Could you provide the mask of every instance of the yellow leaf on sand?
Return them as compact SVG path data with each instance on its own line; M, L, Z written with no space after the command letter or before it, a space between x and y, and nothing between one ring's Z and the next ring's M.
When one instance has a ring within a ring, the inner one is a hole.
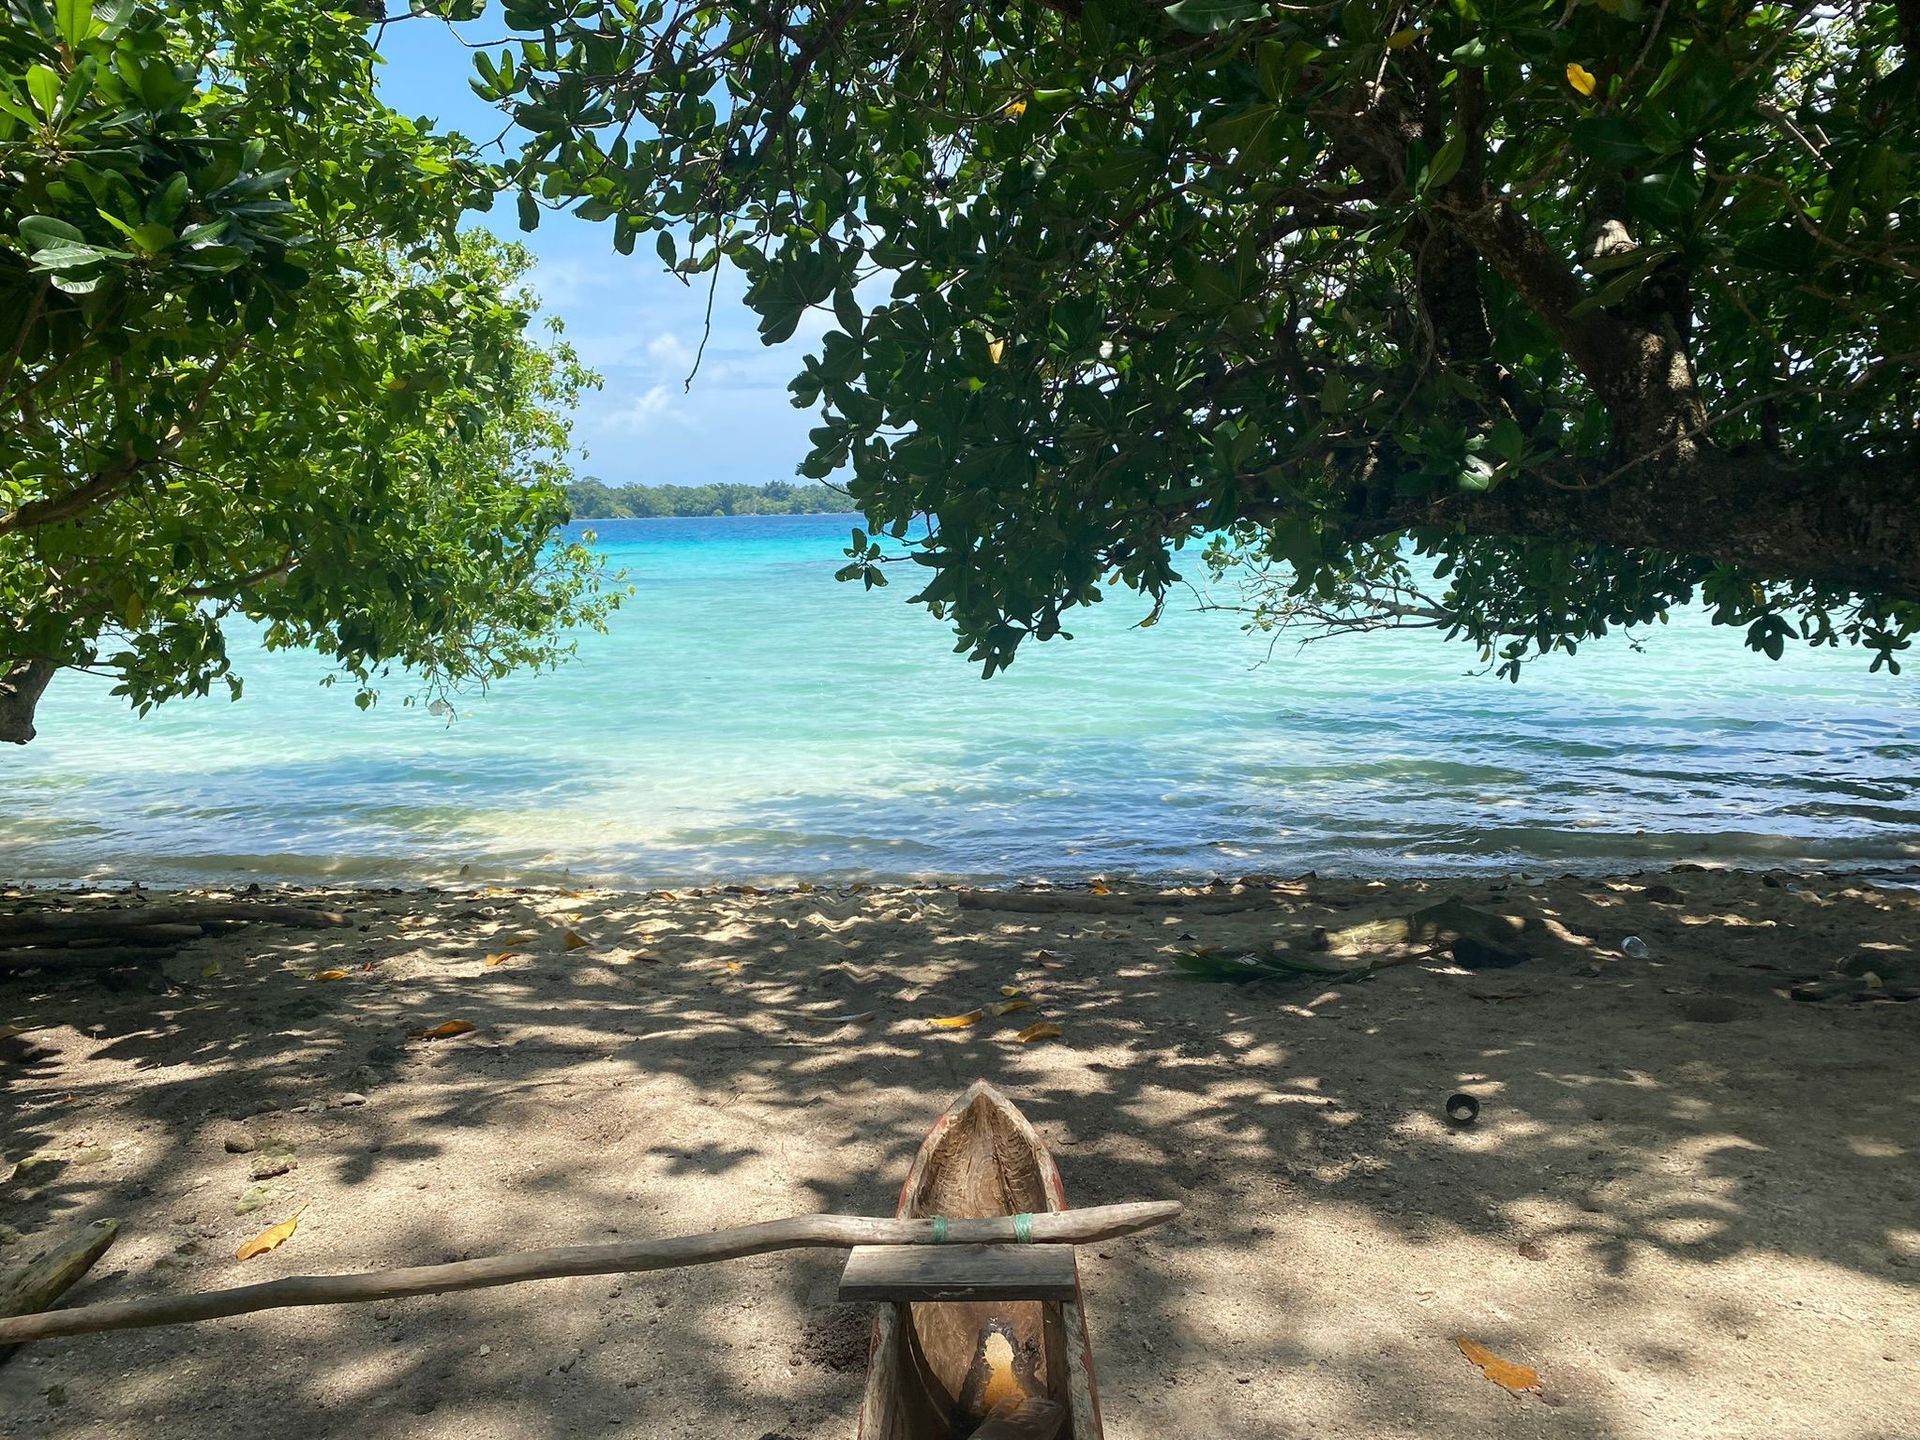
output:
M1412 45L1418 37L1418 30L1411 28L1407 28L1396 32L1388 38L1386 44L1388 49L1395 50L1405 49Z
M997 1016L1004 1016L1015 1013L1030 1007L1033 1001L1021 998L999 1002L992 1007L993 1014Z
M1041 1022L1029 1026L1015 1033L1011 1038L1020 1043L1032 1043L1043 1040L1058 1038L1062 1035L1061 1026L1052 1022Z
M0 1025L0 1042L43 1028L48 1028L46 1023L31 1025L12 1024Z
M743 968L742 963L737 961L726 962L726 969L728 973L737 974L741 972Z
M591 943L574 930L569 929L564 934L563 941L565 949L571 951L588 947Z
M965 1028L976 1024L984 1017L985 1011L980 1008L962 1014L933 1018L927 1023L939 1028Z
M1480 1368L1489 1380L1516 1394L1534 1391L1539 1388L1539 1377L1535 1369L1503 1360L1481 1344L1463 1336L1455 1337L1455 1344L1470 1361Z
M200 973L202 978L218 978L222 973L222 965L217 961L207 963Z
M800 893L813 893L816 887L810 882L804 881L799 881L796 886L796 890Z
M463 1019L454 1019L432 1027L409 1032L411 1038L432 1040L453 1037L472 1032L477 1028L474 1023Z
M486 956L483 963L486 968L496 968L517 957L518 952L506 951Z
M329 968L314 973L311 977L314 981L323 982L329 982L342 981L350 978L351 971L340 968Z
M237 1250L235 1259L244 1261L272 1251L287 1241L295 1233L300 1215L306 1207L302 1206L292 1217L264 1231L243 1243Z
M1020 996L1023 992L1021 987L1012 985L1004 985L1000 987L1000 992L1004 997L1012 998Z
M1593 97L1598 84L1596 77L1577 62L1569 62L1565 68L1566 79L1570 86L1584 97Z
M1101 880L1091 880L1088 889L1095 895L1102 896L1110 894L1110 887Z

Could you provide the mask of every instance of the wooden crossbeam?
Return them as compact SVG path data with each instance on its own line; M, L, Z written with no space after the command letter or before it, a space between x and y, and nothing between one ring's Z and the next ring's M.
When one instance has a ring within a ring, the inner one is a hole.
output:
M1071 1244L1014 1244L1010 1245L943 1245L927 1246L861 1245L851 1250L839 1284L840 1301L951 1301L1032 1299L1062 1301L1075 1299L1078 1284Z

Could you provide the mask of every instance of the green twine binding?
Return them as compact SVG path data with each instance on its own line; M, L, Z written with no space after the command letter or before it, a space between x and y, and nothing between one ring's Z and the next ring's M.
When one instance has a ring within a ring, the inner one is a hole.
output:
M1026 1213L1012 1215L1014 1236L1016 1243L1028 1244L1033 1243L1033 1215ZM931 1222L932 1244L950 1243L949 1223L946 1217L932 1217Z

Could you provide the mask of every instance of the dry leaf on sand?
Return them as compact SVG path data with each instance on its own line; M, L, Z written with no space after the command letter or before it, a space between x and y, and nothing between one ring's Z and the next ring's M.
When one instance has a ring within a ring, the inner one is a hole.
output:
M981 1009L976 1009L960 1014L930 1019L928 1023L933 1027L954 1029L969 1027L976 1024L984 1017L985 1011Z
M1041 1022L1029 1026L1013 1034L1012 1039L1020 1043L1032 1043L1042 1040L1058 1038L1062 1035L1061 1027L1055 1022Z
M242 1261L270 1252L284 1243L295 1233L300 1215L307 1208L303 1205L292 1217L264 1231L243 1243L236 1251L236 1259Z
M511 951L507 951L486 956L483 963L486 968L496 968L517 957L519 952Z
M1476 1341L1463 1336L1455 1338L1455 1343L1465 1357L1480 1368L1488 1379L1515 1394L1531 1392L1539 1390L1539 1377L1535 1369L1504 1360Z
M435 1026L409 1032L410 1038L431 1040L449 1038L471 1032L477 1028L474 1023L463 1019L453 1019Z
M565 949L571 951L588 947L590 942L584 938L576 931L569 928L564 934L563 941Z
M314 972L310 978L315 981L322 982L342 981L350 978L351 971L341 968L331 968Z

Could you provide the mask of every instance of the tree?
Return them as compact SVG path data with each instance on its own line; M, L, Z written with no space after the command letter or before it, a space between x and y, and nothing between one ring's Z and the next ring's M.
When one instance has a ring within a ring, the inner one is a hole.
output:
M795 403L821 411L803 475L841 472L880 535L857 534L846 574L874 581L902 554L927 570L919 596L990 672L1118 583L1164 598L1180 547L1214 535L1213 559L1281 567L1268 609L1338 624L1429 623L1467 638L1510 675L1527 656L1663 614L1694 595L1776 658L1789 638L1861 645L1892 669L1920 620L1920 0L1831 6L1712 0L1352 0L1287 4L1242 0L1014 0L1013 4L511 0L502 14L521 43L480 55L477 85L533 133L518 167L523 224L552 204L611 222L623 252L645 234L682 276L741 265L767 341L785 340L812 306L838 320L792 385Z
M716 482L698 485L646 484L610 486L595 477L587 477L567 484L566 491L573 513L582 519L847 513L855 508L849 497L834 488L819 484L799 485L775 481L761 486Z
M11 0L0 35L0 691L0 738L27 741L40 691L61 666L106 669L138 709L223 682L239 696L221 626L232 616L258 623L269 646L309 645L334 660L367 705L393 666L416 671L430 693L559 659L568 625L599 622L609 602L583 547L549 544L566 511L567 409L592 377L563 344L543 342L518 281L530 262L524 250L454 229L465 209L493 194L493 179L457 140L431 135L376 100L365 21L287 0L217 5Z

